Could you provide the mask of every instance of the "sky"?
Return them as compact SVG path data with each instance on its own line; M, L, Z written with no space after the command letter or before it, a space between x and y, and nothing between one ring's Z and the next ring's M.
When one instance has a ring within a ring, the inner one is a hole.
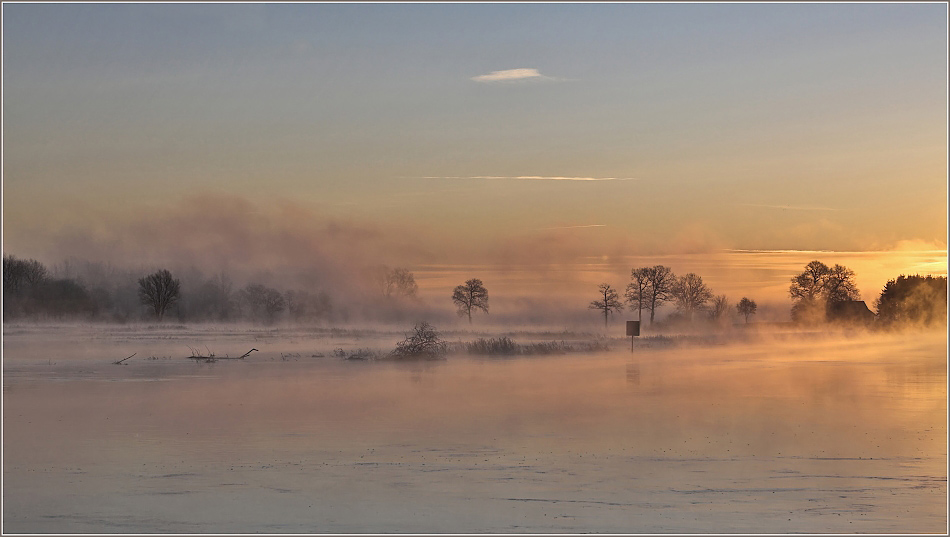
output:
M943 3L640 4L34 4L4 3L3 8L3 251L52 263L70 255L124 263L192 262L206 266L252 266L261 270L322 262L339 272L376 261L425 271L434 266L577 267L594 258L621 276L629 260L708 254L711 268L727 252L742 250L776 252L817 252L925 252L930 272L946 274L947 210L947 5ZM719 287L737 288L743 282L723 275ZM887 280L883 273L865 287L878 288Z

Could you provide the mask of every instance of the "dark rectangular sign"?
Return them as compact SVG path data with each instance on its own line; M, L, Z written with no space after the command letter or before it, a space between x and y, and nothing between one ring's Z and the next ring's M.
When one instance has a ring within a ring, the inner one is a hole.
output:
M640 321L626 321L626 336L640 336Z

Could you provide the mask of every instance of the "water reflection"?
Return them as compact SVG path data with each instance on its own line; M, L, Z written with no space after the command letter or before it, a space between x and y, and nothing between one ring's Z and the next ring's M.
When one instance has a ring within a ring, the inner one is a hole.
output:
M628 363L626 366L626 379L629 384L636 386L640 386L640 367L639 363Z

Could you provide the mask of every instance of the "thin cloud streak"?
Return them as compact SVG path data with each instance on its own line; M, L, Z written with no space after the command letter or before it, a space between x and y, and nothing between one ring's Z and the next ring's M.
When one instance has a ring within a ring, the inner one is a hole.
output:
M808 211L837 211L842 210L837 208L823 207L796 206L788 205L780 205L758 204L743 203L739 206L755 207L787 210Z
M505 180L548 180L571 181L624 181L635 180L635 178L621 177L579 177L557 176L424 176L423 179L482 179Z
M603 224L593 224L591 225L587 225L565 226L555 227L539 228L536 229L540 230L549 230L572 229L593 228L604 227L608 227Z

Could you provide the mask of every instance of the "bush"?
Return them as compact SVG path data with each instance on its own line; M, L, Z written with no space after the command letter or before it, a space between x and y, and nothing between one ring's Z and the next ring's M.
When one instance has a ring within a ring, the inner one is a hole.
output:
M346 360L376 360L379 358L378 353L371 350L361 348L348 352L340 348L333 350L333 356Z
M506 355L520 354L519 346L514 343L510 338L506 337L486 339L481 338L472 342L466 343L465 347L468 353L473 354Z
M443 357L447 351L447 345L439 336L435 329L427 322L422 322L414 327L413 332L407 335L406 339L398 344L391 355L397 358L420 358L433 359Z
M608 351L609 349L606 342L595 341L579 343L573 345L560 341L543 342L520 344L514 342L507 337L486 339L483 338L464 344L464 349L470 354L493 355L540 355L563 354L571 352L589 352Z

